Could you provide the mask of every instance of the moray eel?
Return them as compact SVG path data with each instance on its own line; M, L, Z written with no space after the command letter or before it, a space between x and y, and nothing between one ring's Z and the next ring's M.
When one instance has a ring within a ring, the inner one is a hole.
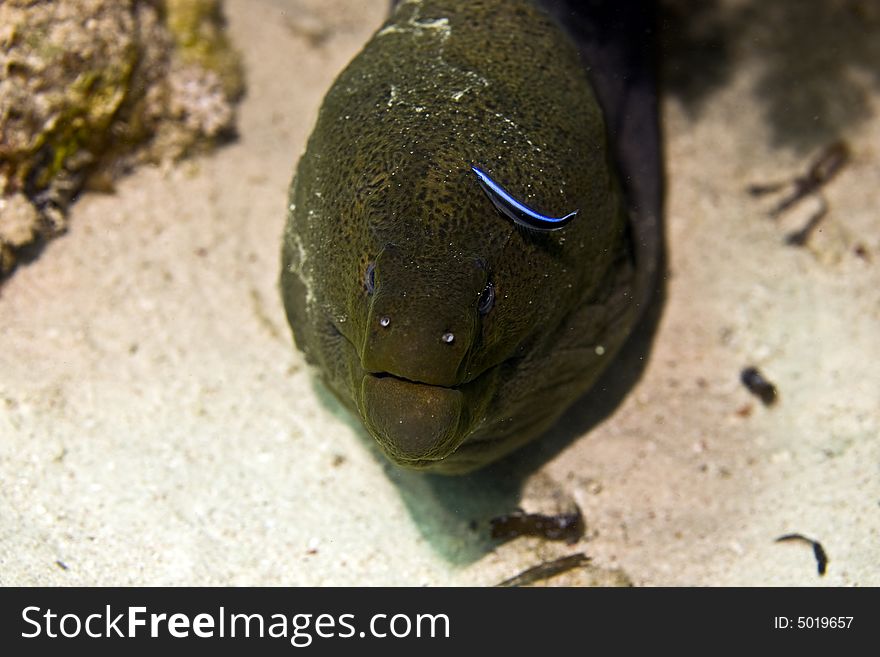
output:
M290 189L288 220L283 239L281 289L295 342L338 398L358 415L389 459L402 466L444 473L465 473L499 458L543 432L594 383L627 338L650 295L658 264L660 195L656 104L645 37L650 31L645 3L503 0L404 0L337 79L327 94Z

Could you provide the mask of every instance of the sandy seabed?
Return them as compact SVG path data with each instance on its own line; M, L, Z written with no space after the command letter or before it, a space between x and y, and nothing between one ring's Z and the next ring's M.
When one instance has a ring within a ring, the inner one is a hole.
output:
M325 92L335 76L383 20L386 0L226 0L231 36L244 53L249 92L240 109L240 139L214 155L169 168L145 168L124 179L112 195L85 195L72 209L71 229L0 287L0 585L490 585L545 560L583 550L593 564L548 581L555 584L722 585L880 585L880 151L880 79L867 63L880 61L880 17L835 3L803 3L828 14L821 21L783 3L727 2L681 28L668 22L668 79L663 101L668 182L667 233L669 268L666 303L640 378L617 405L615 371L604 381L613 411L582 437L571 433L592 422L589 409L575 408L546 439L496 467L466 478L445 479L397 470L383 460L359 426L316 381L292 343L276 286L289 180ZM751 198L746 185L802 174L814 153L835 137L848 140L852 160L824 191L829 213L805 248L786 246L783 235L804 223L819 201L810 198L775 222L766 216L774 200ZM549 512L578 503L588 530L576 546L525 537L501 544L489 540L487 519L515 508ZM739 371L755 364L779 387L779 403L766 408L739 383ZM808 544L774 542L789 532L820 540L830 560L822 577ZM696 57L689 43L717 45L714 57ZM619 366L638 371L637 354Z

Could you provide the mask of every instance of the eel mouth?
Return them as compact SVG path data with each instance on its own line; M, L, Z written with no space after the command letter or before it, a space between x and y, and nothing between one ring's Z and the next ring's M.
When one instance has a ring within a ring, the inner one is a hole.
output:
M464 394L460 389L422 383L405 379L386 373L365 373L362 379L358 406L365 424L388 456L398 464L411 468L428 467L434 462L444 459L457 449L466 435L466 421L464 410Z
M390 460L405 468L422 470L437 469L438 464L454 453L471 433L474 418L487 400L486 395L491 389L495 376L507 361L497 364L454 386L445 386L409 379L387 372L373 372L362 369L360 355L353 340L333 325L336 333L348 347L350 356L350 387L347 394L341 396L351 399L365 426Z

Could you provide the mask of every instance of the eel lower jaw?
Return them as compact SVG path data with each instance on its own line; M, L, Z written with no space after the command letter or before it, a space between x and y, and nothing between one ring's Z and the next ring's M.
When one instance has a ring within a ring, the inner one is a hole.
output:
M429 467L431 463L444 459L457 449L468 433L464 394L460 389L414 382L387 374L367 374L363 376L357 401L358 410L367 428L390 458L401 466L412 468Z
M457 385L445 386L408 379L385 371L373 372L364 370L361 365L362 360L353 340L337 329L338 334L349 348L349 395L365 426L390 460L402 467L418 470L444 470L441 464L462 445L473 430L476 418L484 407L495 376L507 361L500 363ZM420 428L425 429L427 424L418 422L420 400L432 400L436 403L422 406L421 416L430 420L427 432L411 431ZM440 418L446 418L446 427L435 412L439 406ZM435 410L434 417L430 418L432 406Z

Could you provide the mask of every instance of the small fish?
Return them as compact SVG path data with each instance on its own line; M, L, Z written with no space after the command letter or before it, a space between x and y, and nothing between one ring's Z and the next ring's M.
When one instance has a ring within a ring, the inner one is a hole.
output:
M562 217L554 218L541 214L518 201L503 188L489 177L485 172L474 166L472 169L479 179L481 186L495 206L503 213L521 226L538 230L559 230L569 223L577 214L577 210L569 213Z
M629 335L656 286L660 255L661 166L649 35L652 27L651 2L581 3L570 0L403 0L329 89L290 188L288 220L283 239L281 289L294 340L336 396L357 415L388 457L401 466L444 473L463 473L490 463L542 433L593 384Z

